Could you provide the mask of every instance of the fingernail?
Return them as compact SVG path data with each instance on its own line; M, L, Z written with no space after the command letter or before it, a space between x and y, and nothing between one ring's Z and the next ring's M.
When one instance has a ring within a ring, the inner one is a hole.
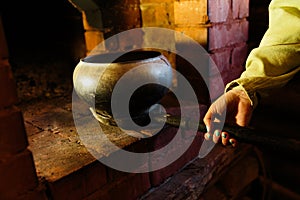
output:
M237 144L236 143L235 139L232 139L232 137L229 141L232 146L232 147L236 147Z
M206 140L210 139L210 134L209 133L205 133L204 137L205 137Z
M220 136L220 132L221 131L217 130L214 132L215 136L219 137Z
M225 138L228 136L224 133L222 133L222 137Z

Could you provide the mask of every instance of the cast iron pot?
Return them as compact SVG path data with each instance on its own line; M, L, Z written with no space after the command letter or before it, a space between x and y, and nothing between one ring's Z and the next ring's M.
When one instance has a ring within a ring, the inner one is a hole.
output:
M159 102L167 93L172 83L172 69L171 65L165 57L159 51L138 50L140 51L132 51L124 54L120 53L109 53L92 55L80 60L73 72L73 81L74 89L78 96L91 106L90 108L97 120L105 124L116 125L112 111L111 104L112 93L116 84L125 73L135 68L143 66L140 70L136 70L136 73L131 73L123 84L127 84L131 86L136 84L140 84L141 80L151 79L156 81L153 82L160 84L146 84L138 88L131 96L128 107L132 120L138 119L145 115L147 115L151 106ZM122 97L116 101L122 101Z

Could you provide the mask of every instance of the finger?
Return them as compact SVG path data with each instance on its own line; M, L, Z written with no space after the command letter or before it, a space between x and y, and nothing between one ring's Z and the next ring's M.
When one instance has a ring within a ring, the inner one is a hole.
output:
M239 105L239 110L243 110L243 112L238 113L236 117L236 124L243 127L246 126L248 126L250 122L252 117L253 107L251 106Z
M237 140L233 138L231 138L230 137L229 142L232 146L232 147L236 147L237 145Z
M221 135L222 139L222 143L223 145L227 145L229 142L229 134L226 132L222 132Z
M210 125L211 127L212 115L213 115L211 111L211 109L209 109L205 115L203 119L204 124L206 125L207 131L208 133L209 131L210 127L211 129Z
M214 131L213 137L213 141L214 143L218 143L221 135L221 131L218 129Z
M204 134L205 141L206 140L210 140L211 138L211 134L207 132L207 133Z

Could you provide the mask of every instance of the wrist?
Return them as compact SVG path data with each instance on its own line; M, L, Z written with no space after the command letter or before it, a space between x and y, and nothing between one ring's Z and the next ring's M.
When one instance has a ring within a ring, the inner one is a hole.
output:
M258 99L256 93L257 92L250 92L245 90L245 88L239 85L235 87L234 87L227 91L232 91L236 93L239 97L239 98L246 99L249 101L250 105L254 108L256 107L258 103Z

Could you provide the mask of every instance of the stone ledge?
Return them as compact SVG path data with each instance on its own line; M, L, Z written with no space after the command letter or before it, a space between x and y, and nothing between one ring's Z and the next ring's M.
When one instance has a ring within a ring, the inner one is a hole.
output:
M37 172L40 181L47 189L46 193L50 198L61 199L69 198L80 199L88 197L92 199L111 193L111 186L117 184L120 190L125 190L121 183L126 183L131 180L135 180L146 187L142 187L137 191L133 188L129 189L125 193L137 197L143 194L152 187L159 184L175 173L187 163L196 156L201 144L202 133L199 132L188 150L182 157L166 168L150 173L144 173L138 174L121 172L106 166L97 160L88 150L78 134L78 127L75 127L72 114L76 115L81 113L72 113L72 106L69 98L58 98L33 102L21 106L24 114L25 124L29 142L29 149L32 151ZM101 126L108 133L106 136L119 148L134 152L145 152L154 151L169 143L177 132L176 128L166 126L162 129L163 134L158 134L150 138L141 140L120 132L117 128ZM78 115L82 124L86 130L87 136L93 136L96 132L89 117L84 115ZM107 156L111 154L115 154L114 149L107 149L106 142L101 142L100 145L95 147L100 156ZM180 137L185 138L195 137L189 131L180 133ZM158 157L154 162L159 161L163 158ZM171 111L176 114L178 108ZM191 106L192 112L196 110ZM84 108L86 105L79 104ZM178 149L178 145L173 147ZM130 196L126 197L123 197L130 199ZM89 138L93 141L93 137Z

